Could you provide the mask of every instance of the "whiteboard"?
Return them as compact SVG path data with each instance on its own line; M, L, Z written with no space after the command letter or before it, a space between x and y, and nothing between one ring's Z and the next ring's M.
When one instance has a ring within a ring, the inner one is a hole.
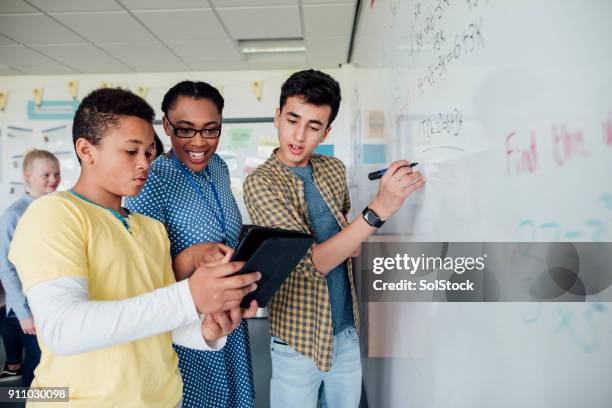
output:
M353 53L355 72L353 113L361 124L354 126L359 146L385 145L384 151L373 160L365 160L366 149L354 157L351 192L355 209L367 204L378 187L367 179L367 173L386 167L385 162L403 158L416 161L427 179L426 187L409 199L400 212L381 229L379 239L394 241L612 241L612 54L610 50L612 2L601 0L582 1L526 0L383 0L362 3ZM365 384L371 406L460 407L612 407L612 313L611 304L523 303L452 304L370 303L366 309L366 337Z

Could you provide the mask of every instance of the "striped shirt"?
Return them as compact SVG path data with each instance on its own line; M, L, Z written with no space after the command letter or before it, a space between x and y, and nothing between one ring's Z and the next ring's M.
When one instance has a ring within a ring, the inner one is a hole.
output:
M268 304L269 312L270 334L283 340L294 349L314 361L318 368L323 371L328 371L331 367L333 343L333 330L330 300L326 276L315 269L312 259L312 251L313 245ZM307 204L305 198L303 181L286 167L276 156L275 151L268 160L247 177L244 184L244 200L252 222L257 225L313 233L309 221ZM335 157L313 154L310 160L314 180L323 198L341 228L347 227L346 217L350 209L350 200L346 179L346 171L342 162ZM350 286L355 327L359 330L359 314L356 298L351 259L346 260Z

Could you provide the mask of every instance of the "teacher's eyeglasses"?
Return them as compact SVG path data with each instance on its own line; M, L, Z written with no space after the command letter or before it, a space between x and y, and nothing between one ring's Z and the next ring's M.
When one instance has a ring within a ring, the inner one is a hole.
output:
M221 132L221 128L210 128L196 129L184 127L178 127L172 124L166 115L167 121L171 127L174 135L180 138L192 138L199 133L203 138L208 139L214 139L219 137Z

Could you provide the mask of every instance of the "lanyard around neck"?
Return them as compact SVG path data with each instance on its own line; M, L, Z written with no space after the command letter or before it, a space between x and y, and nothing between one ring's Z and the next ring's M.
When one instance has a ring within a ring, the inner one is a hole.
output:
M103 206L94 202L90 200L78 193L70 189L68 191L77 197L87 202L106 210L110 212L116 218L121 221L121 222L127 230L127 231L131 233L131 232L128 220L116 210Z
M186 169L185 165L178 160L172 149L168 152L171 154L175 167L180 170L182 174L183 174L193 190L199 195L206 204L208 204L207 196L202 189L197 183L192 174ZM220 214L213 210L211 211L220 225L224 237L225 237L226 231L226 224L225 215L218 192L213 182L209 182ZM210 171L207 165L205 171L208 177L211 177ZM222 243L225 243L226 239L224 238Z

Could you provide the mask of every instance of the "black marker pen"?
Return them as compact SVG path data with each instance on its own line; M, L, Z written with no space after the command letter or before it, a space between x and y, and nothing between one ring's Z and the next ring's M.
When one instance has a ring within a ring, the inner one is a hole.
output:
M376 180L382 177L388 169L389 168L385 168L368 174L368 179L371 180ZM411 168L412 168L419 164L420 163L411 163L407 166ZM407 167L405 166L401 166L400 168L403 167Z

